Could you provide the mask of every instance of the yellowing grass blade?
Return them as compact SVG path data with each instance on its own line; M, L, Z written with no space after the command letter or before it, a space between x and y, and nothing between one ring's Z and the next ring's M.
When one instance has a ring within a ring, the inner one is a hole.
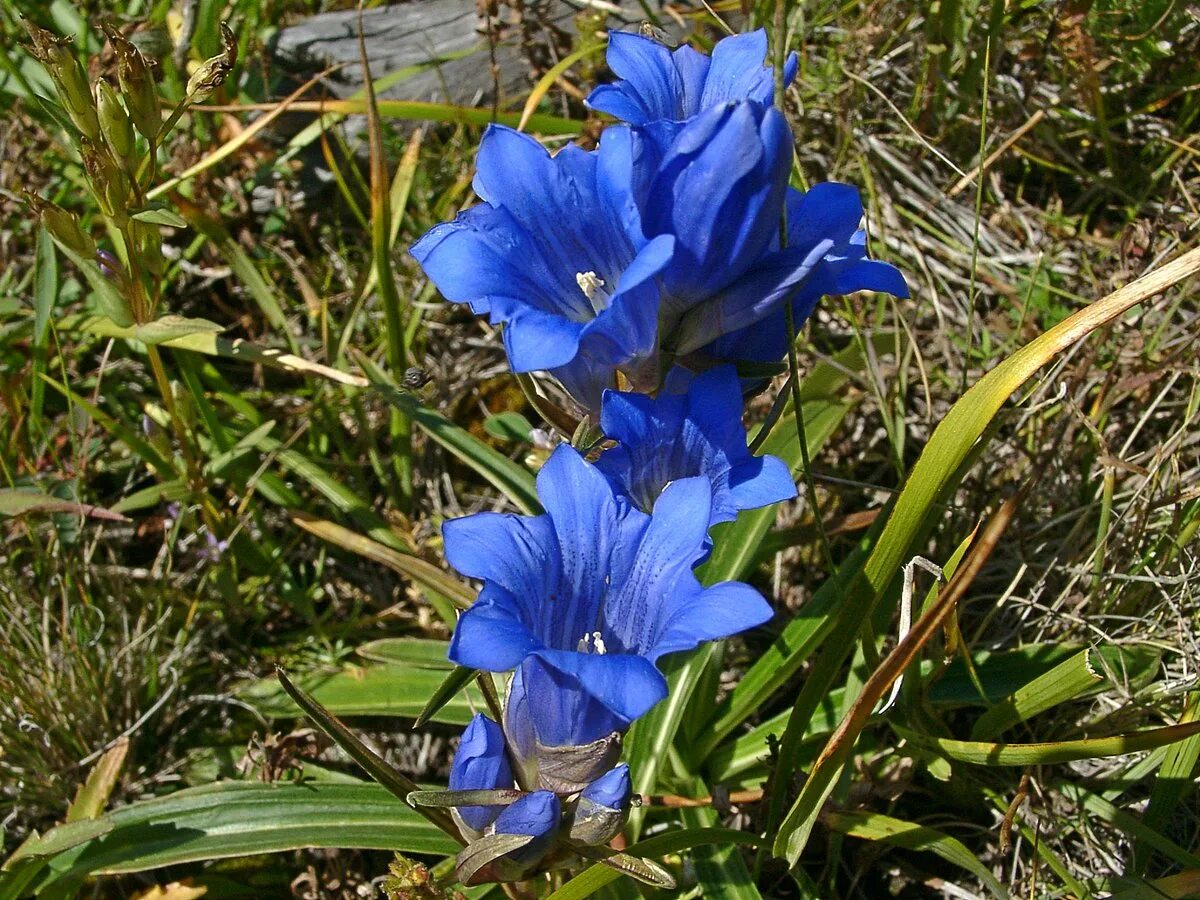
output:
M923 529L931 509L954 483L975 442L979 439L1009 397L1042 366L1101 326L1113 322L1126 311L1200 271L1200 250L1195 248L1063 320L988 372L956 402L935 430L909 476L882 533L862 571L849 590L840 615L827 620L824 649L793 708L781 754L781 764L790 774L793 754L804 725L831 687L847 655L852 651L860 623L870 616L877 602L913 551L913 543ZM826 796L840 765L830 765L814 771L776 836L772 852L794 864L803 850L820 806L819 798Z

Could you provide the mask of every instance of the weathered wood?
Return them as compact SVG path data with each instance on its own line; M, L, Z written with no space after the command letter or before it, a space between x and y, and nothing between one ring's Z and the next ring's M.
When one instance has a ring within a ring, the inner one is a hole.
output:
M528 89L530 68L511 36L496 46L497 74L493 77L488 41L474 0L417 0L413 2L363 11L361 29L374 78L415 66L436 64L378 93L380 97L474 105L492 102L495 83L499 82L501 102ZM290 71L307 75L339 62L344 66L326 80L331 93L342 98L363 88L358 42L359 16L356 10L319 14L279 32L269 48L275 61ZM575 9L570 3L556 2L550 19L556 26L570 30Z

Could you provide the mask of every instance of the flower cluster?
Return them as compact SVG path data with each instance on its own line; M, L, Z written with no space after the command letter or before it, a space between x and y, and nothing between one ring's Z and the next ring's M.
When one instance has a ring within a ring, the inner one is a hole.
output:
M710 526L796 495L792 475L781 459L753 456L746 444L739 363L778 362L787 351L786 307L802 322L822 295L870 289L906 295L904 280L892 266L866 259L861 204L854 188L827 182L802 193L789 187L793 138L775 99L764 31L720 40L710 56L624 32L610 35L607 63L620 80L593 90L587 104L618 118L591 152L569 145L551 157L533 138L500 126L489 127L480 148L474 187L482 202L427 233L411 250L444 295L499 324L514 372L548 371L602 431L606 447L594 462L566 444L553 452L536 479L543 515L477 514L445 523L445 553L452 568L482 584L478 599L457 624L449 655L459 665L510 676L502 724L478 714L465 732L450 774L456 820L470 844L460 859L460 875L470 883L519 879L612 840L623 825L631 800L630 772L619 762L622 734L669 692L658 659L766 623L773 611L750 585L731 582L702 586L693 571L711 554ZM795 74L794 57L784 69L785 83Z

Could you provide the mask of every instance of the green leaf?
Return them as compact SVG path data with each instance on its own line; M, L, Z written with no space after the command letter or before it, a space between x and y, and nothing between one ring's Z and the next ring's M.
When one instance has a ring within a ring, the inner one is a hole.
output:
M409 665L373 665L364 667L348 667L333 673L312 673L299 677L295 680L324 707L338 716L386 716L416 719L425 712L431 697L436 695L447 677L445 670ZM299 711L275 679L264 679L246 684L237 691L238 696L268 718L284 718L297 715ZM451 695L433 717L437 721L463 726L469 722L475 709L482 708L484 697L475 689L467 687L465 695Z
M1042 675L1033 679L983 714L976 722L971 731L972 740L989 740L1017 724L1043 711L1077 696L1105 681L1104 673L1093 661L1093 650L1089 648L1076 654Z
M102 316L112 321L119 327L132 325L134 320L128 301L105 276L95 261L84 257L65 244L55 239L55 244L74 264L84 276L96 297L96 307Z
M285 851L311 847L372 849L435 854L454 853L459 847L454 841L376 784L271 784L226 782L177 792L165 797L132 804L96 819L59 826L36 841L23 845L14 858L44 858L49 864L37 883L39 889L92 874L133 872L196 861Z
M19 488L0 488L0 516L14 517L31 513L69 513L112 521L129 521L118 512L93 505L66 500L34 490Z
M292 521L306 531L345 549L386 566L410 579L425 591L448 603L461 609L469 607L474 600L476 592L470 587L428 562L413 555L399 552L341 526L300 512L292 512ZM452 628L455 621L452 611L446 619Z
M108 750L98 760L67 810L66 821L73 822L96 818L101 815L118 780L129 748L128 738L122 737Z
M1125 755L1155 749L1200 734L1200 722L1190 722L1107 737L1024 744L963 741L923 735L897 725L891 726L899 735L916 746L938 754L950 760L985 766L1021 766L1044 765Z
M542 511L536 493L534 478L529 471L496 451L438 413L422 405L410 394L399 389L384 371L362 353L356 355L356 360L376 390L390 403L406 412L421 429L448 451L480 474L514 503L523 512L536 515Z
M403 802L414 791L420 790L418 785L399 771L363 742L320 703L292 683L282 668L277 668L277 676L284 689L306 715L376 781ZM422 808L416 808L416 812L461 843L458 830L449 815L442 810Z
M132 214L131 218L145 223L176 228L186 228L188 223L176 213L160 205L155 205Z
M134 340L147 345L157 345L199 334L215 334L224 331L224 327L208 320L196 318L187 318L175 315L167 315L146 324L121 326L110 318L96 317L83 321L79 326L82 330L106 337Z
M904 563L913 555L918 537L927 530L937 505L965 474L963 466L1009 397L1052 358L1135 306L1200 271L1200 248L1190 251L1072 315L1008 357L976 382L951 408L938 425L910 473L881 534L861 572L842 593L839 615L826 617L818 626L818 639L824 641L824 651L812 668L819 676L809 675L793 707L793 718L803 723L821 702L854 646L861 623L873 615L875 606L899 574ZM794 864L803 850L811 825L811 818L792 816L790 823L777 834L772 852Z
M765 841L762 837L748 832L722 828L697 828L676 830L641 841L625 851L626 855L655 859L704 845L736 845L759 846ZM622 873L598 863L579 874L548 896L545 900L582 900L619 878Z
M475 678L479 673L474 669L462 666L455 666L453 670L448 673L431 696L417 717L414 727L420 727L443 712L447 705L465 689Z
M486 432L499 440L515 443L528 443L533 427L522 414L512 411L507 411L486 417L483 424Z
M994 896L1007 900L1009 893L992 874L962 842L935 829L871 812L827 812L822 819L831 830L856 838L884 843L913 850L929 851L972 874L987 886Z
M371 662L410 666L448 671L452 670L455 666L448 658L449 642L441 640L411 637L383 638L360 645L355 650L356 654L366 660Z
M1142 823L1149 832L1155 833L1165 830L1176 807L1187 794L1194 792L1195 788L1193 774L1200 755L1200 733L1169 747L1156 775L1148 803L1142 817ZM1193 722L1200 718L1200 693L1193 692L1180 722ZM1138 872L1145 872L1145 857L1143 845L1152 846L1152 841L1142 834L1135 849ZM1189 865L1198 865L1195 861Z

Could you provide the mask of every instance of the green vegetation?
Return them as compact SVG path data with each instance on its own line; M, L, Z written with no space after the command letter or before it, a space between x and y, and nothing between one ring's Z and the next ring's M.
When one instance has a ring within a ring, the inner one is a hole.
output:
M431 699L454 673L444 651L457 614L475 595L441 560L440 523L470 511L536 511L532 482L551 428L507 371L498 333L438 296L404 248L471 201L470 170L483 125L496 117L558 144L594 141L601 125L574 87L602 72L597 13L577 16L578 37L544 26L536 4L497 3L494 39L523 47L534 68L526 91L469 109L422 98L321 100L322 87L288 80L265 51L275 29L327 8L304 0L83 4L0 0L0 104L0 663L0 897L131 896L182 879L216 897L350 897L376 880L397 896L448 896L454 841L408 809L317 733L273 675L275 665L416 783L444 783L457 731L486 701L484 683ZM1200 12L1170 0L788 2L785 29L801 65L785 107L798 136L794 184L843 180L862 187L873 253L905 271L913 299L861 294L828 300L798 338L799 397L815 495L720 526L704 580L749 579L777 606L776 619L746 637L667 661L673 694L633 729L624 750L645 803L628 826L629 851L665 864L687 890L714 897L1200 896L1200 682L1200 491L1197 236L1200 220ZM805 479L794 406L781 375L751 406L752 435ZM723 3L682 13L689 40L710 47L724 14L741 26L774 23L774 3ZM556 898L637 895L636 882L600 865L535 890ZM918 554L945 570L947 584L916 567L909 637L896 639L906 566ZM380 91L415 75L374 69ZM158 61L151 84L137 71L138 52ZM193 34L176 47L185 8L196 16ZM626 2L632 22L658 8ZM91 83L106 78L94 115Z

